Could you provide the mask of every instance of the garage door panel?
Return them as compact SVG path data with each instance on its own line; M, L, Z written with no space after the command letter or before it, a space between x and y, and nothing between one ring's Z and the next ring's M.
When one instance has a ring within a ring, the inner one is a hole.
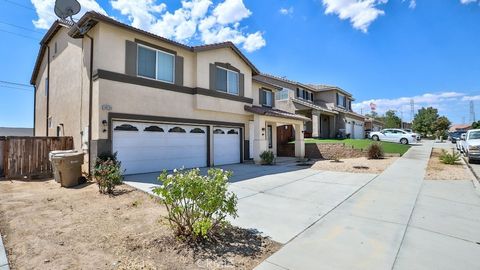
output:
M240 129L236 128L223 128L215 127L214 130L213 140L214 148L214 166L232 164L240 163L240 157L241 153L240 146Z
M171 125L151 123L119 122L114 122L114 126L125 125L131 125L137 128L139 131L131 131L113 130L113 150L118 152L118 158L122 163L122 168L126 170L125 174L145 173L159 171L165 169L169 170L182 167L189 168L207 166L207 140L206 127L191 126L176 124ZM189 133L195 129L195 132L203 131L205 133ZM185 133L175 132L169 132L170 130L175 131L185 131ZM149 130L145 131L146 127Z

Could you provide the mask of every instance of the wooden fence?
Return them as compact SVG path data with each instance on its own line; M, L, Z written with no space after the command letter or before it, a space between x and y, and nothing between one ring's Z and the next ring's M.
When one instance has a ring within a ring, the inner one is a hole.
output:
M3 173L6 179L15 179L26 178L30 179L35 178L44 178L52 176L52 168L48 156L50 151L59 150L69 150L73 149L73 137L6 137L3 143Z

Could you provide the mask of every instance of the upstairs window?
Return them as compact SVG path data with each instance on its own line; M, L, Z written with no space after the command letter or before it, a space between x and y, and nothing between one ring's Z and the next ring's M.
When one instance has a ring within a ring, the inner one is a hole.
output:
M313 93L312 93L309 91L302 89L298 88L297 91L297 97L300 99L304 99L302 100L313 102Z
M215 70L216 74L215 76L216 80L215 84L216 90L224 92L235 95L239 95L239 76L238 72L233 71L225 69L217 66Z
M289 89L283 88L285 89L281 89L283 90L277 92L276 94L276 98L274 99L279 100L287 100L289 96Z
M137 71L139 76L158 80L170 83L174 83L174 71L175 55L140 45L138 47L138 54Z
M261 92L262 97L261 98L261 104L262 106L273 107L273 93L271 91L265 90L260 90Z
M346 101L346 97L344 95L338 94L337 95L337 106L343 107L346 108L347 106Z

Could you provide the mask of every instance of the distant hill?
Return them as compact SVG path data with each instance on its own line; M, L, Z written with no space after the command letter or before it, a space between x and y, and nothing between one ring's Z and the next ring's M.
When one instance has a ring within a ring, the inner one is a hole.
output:
M0 127L0 137L5 136L33 136L33 128L24 128L6 127Z

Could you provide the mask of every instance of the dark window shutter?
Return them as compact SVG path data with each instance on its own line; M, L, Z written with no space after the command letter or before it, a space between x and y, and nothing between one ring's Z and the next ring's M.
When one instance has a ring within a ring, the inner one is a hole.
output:
M298 87L296 91L296 96L297 98L300 97L300 90Z
M243 96L242 97L246 94L244 94L245 88L244 90L245 86L245 77L243 73L239 73L239 96Z
M180 56L176 55L175 58L175 83L176 85L183 86L184 82L184 58Z
M125 63L125 74L135 76L137 76L137 44L134 42L127 40L126 42Z
M214 64L210 64L209 69L209 82L210 88L211 90L215 90L216 78L216 68Z
M272 96L272 108L276 107L275 106L275 93L273 92L271 92Z
M343 105L346 109L347 107L347 99L348 98L344 97L343 101Z
M260 105L264 105L265 101L265 95L264 90L260 89L259 90L259 103Z
M339 102L339 95L340 94L336 93L336 104L339 105L340 105Z

